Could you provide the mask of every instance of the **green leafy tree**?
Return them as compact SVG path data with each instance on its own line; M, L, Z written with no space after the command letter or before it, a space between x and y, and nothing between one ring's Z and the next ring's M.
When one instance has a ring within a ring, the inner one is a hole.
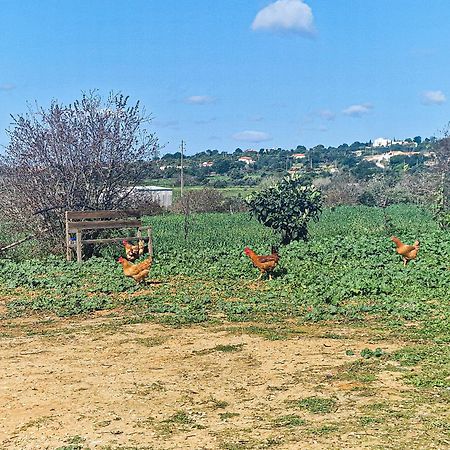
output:
M317 221L321 212L322 204L321 192L316 189L312 184L305 184L303 179L298 174L284 178L276 184L268 187L256 193L252 194L245 200L250 210L262 224L273 229L273 230L281 235L281 243L286 244L296 240L307 240L308 236L308 222L312 219Z

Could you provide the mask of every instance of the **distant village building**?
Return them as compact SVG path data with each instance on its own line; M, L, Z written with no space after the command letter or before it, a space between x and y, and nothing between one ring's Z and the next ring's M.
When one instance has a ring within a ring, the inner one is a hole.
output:
M301 159L306 158L306 155L303 153L296 153L292 155L292 158L295 159Z
M393 145L397 145L415 147L419 144L413 141L401 141L393 140L382 138L378 138L373 141L372 147L388 147Z
M375 147L386 147L391 145L392 142L393 141L388 139L382 138L381 137L374 140L372 146Z
M206 161L204 162L203 162L199 165L202 167L211 167L215 164L211 161Z
M381 154L372 155L362 158L367 161L372 162L378 167L384 169L386 165L392 157L399 156L403 156L408 157L420 154L420 152L413 152L396 151L392 151Z
M141 199L144 204L146 199L150 199L160 205L159 206L167 208L172 205L172 201L173 193L172 189L163 187L155 186L136 186L132 191L130 195L134 198Z
M255 159L254 161L253 158L245 156L238 158L238 160L239 162L243 162L248 165L253 164L255 163Z

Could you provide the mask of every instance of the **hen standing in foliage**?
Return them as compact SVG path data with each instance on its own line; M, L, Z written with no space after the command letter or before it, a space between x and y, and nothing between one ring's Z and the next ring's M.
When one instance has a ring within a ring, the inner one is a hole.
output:
M269 275L269 279L272 279L272 275L271 273L274 269L278 263L280 257L276 248L272 246L272 253L269 255L258 255L252 250L248 246L244 250L245 254L250 258L253 263L253 265L259 269L261 273L258 280L266 273L270 274Z
M416 240L413 245L407 245L402 243L398 237L392 236L391 239L396 245L396 252L402 256L403 261L403 265L406 266L410 260L416 259L419 249L419 240Z
M118 262L122 265L123 269L124 275L128 277L131 277L138 283L142 282L147 276L149 272L152 262L152 257L150 257L140 263L134 264L128 261L124 257L119 257Z

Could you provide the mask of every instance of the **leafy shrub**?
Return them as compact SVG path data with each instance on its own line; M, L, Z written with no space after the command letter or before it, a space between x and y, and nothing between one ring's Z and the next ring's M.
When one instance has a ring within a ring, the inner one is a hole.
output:
M268 187L257 193L254 193L247 198L247 203L251 211L262 224L281 234L281 242L288 245L291 241L300 240L306 240L308 236L308 222L312 219L318 221L322 205L321 193L312 185L305 185L301 177L297 175L286 177L276 184Z

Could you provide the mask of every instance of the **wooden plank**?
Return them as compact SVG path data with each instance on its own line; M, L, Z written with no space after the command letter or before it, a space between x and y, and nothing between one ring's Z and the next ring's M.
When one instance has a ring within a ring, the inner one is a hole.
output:
M83 245L84 244L89 244L108 243L114 243L121 242L124 240L130 241L138 239L135 237L125 237L123 238L112 238L92 239L86 239L82 240ZM148 237L143 237L145 238L142 238L143 241L147 241Z
M97 219L118 219L122 218L133 217L137 218L142 217L143 214L141 210L134 210L131 209L127 210L108 210L86 211L66 211L66 219L69 221L74 220Z
M101 229L127 228L132 228L141 227L142 225L141 220L112 220L110 221L98 221L76 222L68 222L68 231L73 233L78 230Z
M77 262L80 263L82 262L82 236L81 231L77 231L76 234L76 244L77 258Z

